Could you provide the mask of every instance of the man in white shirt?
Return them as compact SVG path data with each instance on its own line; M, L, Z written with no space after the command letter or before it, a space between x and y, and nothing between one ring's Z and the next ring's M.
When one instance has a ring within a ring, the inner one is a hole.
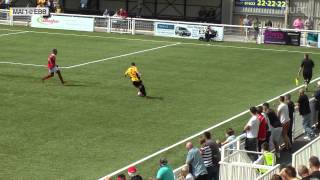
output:
M248 151L257 151L257 139L259 128L260 123L257 117L257 111L256 107L251 107L250 110L251 117L246 125L245 124L244 131L246 132L246 136L245 149ZM249 158L253 161L255 161L257 158L257 154L249 153L248 154Z
M284 96L280 96L279 99L280 103L277 110L277 115L280 120L280 121L282 125L282 134L286 149L289 150L291 149L291 145L290 140L288 136L288 132L290 125L289 109L287 104L285 102L285 98Z

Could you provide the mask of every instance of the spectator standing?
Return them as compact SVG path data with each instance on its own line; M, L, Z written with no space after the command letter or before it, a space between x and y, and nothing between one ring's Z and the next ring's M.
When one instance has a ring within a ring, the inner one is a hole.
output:
M211 133L207 131L208 132L204 132L203 136L205 139L205 144L210 147L211 152L212 156L213 171L214 171L212 178L212 180L219 180L219 164L221 157L221 156L218 144L211 139Z
M280 121L278 117L274 111L275 110L270 109L269 104L270 103L264 103L263 106L263 110L266 114L268 117L270 124L269 129L271 130L271 134L269 142L270 142L271 149L275 148L275 150L277 158L280 158L280 153L279 149L281 137L282 130L282 126Z
M129 167L128 170L128 174L130 178L130 180L143 180L143 179L139 174L138 176L136 167L132 166L133 167Z
M300 17L298 17L298 18L294 20L293 25L294 28L300 30L304 29L304 22L302 18Z
M263 106L258 106L257 108L258 114L260 114L266 119L267 123L267 135L266 142L268 142L269 144L271 134L270 121L266 113L266 112L263 111Z
M310 16L305 22L305 29L308 30L313 30L313 27L314 23L312 18Z
M261 107L257 108L257 117L260 123L259 127L258 136L258 150L260 153L261 149L261 145L265 142L266 142L267 138L268 124L268 123L266 119L262 114ZM260 108L260 112L259 110Z
M309 171L307 167L303 165L300 165L298 168L298 174L302 179L300 180L308 180L308 178L307 178L309 175Z
M314 94L315 100L315 104L316 110L318 111L317 120L318 118L317 123L316 127L319 132L320 128L320 81L318 81L317 84L318 89L316 90Z
M120 8L117 12L116 16L117 15L119 17L123 18L124 19L128 17L128 15L127 11L122 8Z
M318 180L320 179L320 163L319 158L315 156L311 156L309 159L310 175L307 177L311 180L315 179Z
M269 18L268 20L265 24L266 27L269 28L267 27L272 27L272 22Z
M285 148L288 150L292 149L291 148L291 144L288 136L288 132L290 125L289 110L288 106L285 102L285 98L284 96L280 96L279 98L280 104L278 107L277 114L278 118L279 118L282 125L282 136L285 144Z
M293 101L291 99L291 95L289 94L288 93L285 97L285 101L288 106L289 114L290 121L290 125L288 131L288 136L291 144L293 143L292 130L293 129L294 117L293 118L294 114L295 106Z
M180 172L179 179L180 180L194 180L194 178L190 172L189 170L189 166L188 165L184 165L186 166L183 166Z
M308 85L310 82L312 78L313 73L314 63L312 60L313 59L309 59L309 55L305 53L304 58L301 64L298 72L298 76L300 76L302 70L303 72L303 76L306 88L307 91Z
M312 131L311 124L311 111L309 103L309 99L307 95L305 93L303 89L300 89L299 92L299 98L297 104L299 111L299 112L302 117L302 122L306 135L304 138L306 140L311 140L314 136L313 129Z
M168 161L164 158L160 159L160 167L157 173L156 178L158 180L174 180L174 174L172 168L168 165Z
M260 123L257 117L257 110L255 107L251 107L250 110L251 117L246 125L245 124L244 130L246 133L245 149L248 151L257 151L257 140L259 128ZM257 155L256 154L248 153L249 158L253 161L254 161L257 159Z
M192 167L190 168L192 169L191 171L196 180L207 180L207 177L208 173L206 169L205 165L201 156L200 152L198 148L193 147L193 144L190 142L189 141L186 145L186 150L187 148L188 152L186 160L186 164L187 164Z
M259 28L260 28L261 23L258 18L259 17L256 17L253 23L253 27L255 32L254 35L254 39L257 40L260 30Z
M208 180L212 180L215 175L216 172L213 166L213 162L212 152L210 148L205 142L206 142L205 138L201 138L200 141L201 149L200 147L200 152L202 156L204 163L205 166L207 170L208 174Z

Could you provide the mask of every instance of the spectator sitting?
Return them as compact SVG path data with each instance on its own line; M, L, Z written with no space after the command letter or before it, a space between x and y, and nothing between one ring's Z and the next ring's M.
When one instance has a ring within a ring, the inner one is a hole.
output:
M207 131L208 132L204 132L203 136L205 139L205 144L210 147L212 156L212 160L213 166L214 171L212 179L215 180L219 180L219 163L221 159L221 153L220 155L219 145L211 139L211 133Z
M179 175L179 179L177 180L194 180L194 178L190 172L189 170L189 166L188 165L184 165L186 166L183 166L181 170Z
M117 180L126 180L126 176L124 174L120 174L117 176Z
M130 180L143 180L143 179L139 174L138 176L136 167L132 166L133 167L129 167L128 170L128 174L130 178Z
M310 175L306 178L311 180L315 179L319 180L320 178L320 163L319 158L315 156L311 156L309 159Z
M233 129L232 128L228 128L226 131L226 135L225 133L227 139L223 142L222 141L221 145L224 145L236 139L235 133ZM233 146L230 148L235 149L235 147Z
M308 180L309 172L308 168L306 166L302 165L301 164L298 168L298 174L302 179L300 180Z
M260 123L257 117L257 111L256 107L251 107L250 110L251 117L246 125L245 124L244 131L246 132L245 149L248 151L257 151L257 140L259 128ZM253 161L254 161L257 159L257 155L252 153L248 153L249 158Z
M299 29L300 30L304 29L304 22L300 16L299 18L295 19L293 23L293 26L295 29Z
M187 164L192 167L190 168L192 169L191 171L196 180L207 180L207 174L208 174L204 163L199 150L198 148L195 148L191 142L187 142L186 144L186 148L188 151L187 157L186 160L186 164Z
M174 180L174 174L172 168L168 165L168 161L164 158L161 158L160 161L160 167L158 171L157 170L156 180Z
M282 169L280 173L283 179L288 180L299 180L296 175L297 175L295 168L291 166L286 166L286 167Z
M217 36L217 32L210 27L212 26L208 26L205 32L205 39L207 42L211 40Z

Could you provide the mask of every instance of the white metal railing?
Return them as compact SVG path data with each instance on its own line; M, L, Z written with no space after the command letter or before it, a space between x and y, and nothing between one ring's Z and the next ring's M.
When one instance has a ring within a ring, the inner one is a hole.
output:
M254 180L261 176L263 174L258 171L262 169L267 170L267 172L273 171L271 172L274 173L273 170L276 168L272 166L269 166L254 164L245 163L233 162L230 163L220 162L220 166L219 179L222 180Z
M280 164L278 164L274 166L265 173L259 176L256 180L270 180L274 174L278 174L280 170Z
M245 160L240 159L240 152L237 150L243 150L245 149L245 145L246 134L241 134L234 140L226 144L221 147L221 161L226 162L235 162L235 161L239 162L243 162Z
M308 165L308 161L311 156L315 156L319 157L320 155L320 137L318 137L312 141L294 153L292 155L292 166L296 168L298 168L299 165Z

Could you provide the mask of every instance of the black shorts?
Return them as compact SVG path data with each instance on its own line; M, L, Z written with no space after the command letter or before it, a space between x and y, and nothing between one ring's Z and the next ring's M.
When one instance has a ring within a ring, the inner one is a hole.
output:
M306 72L304 72L303 75L304 80L308 82L309 83L311 81L312 77L312 73Z
M134 81L132 82L135 87L138 88L142 85L142 81Z

